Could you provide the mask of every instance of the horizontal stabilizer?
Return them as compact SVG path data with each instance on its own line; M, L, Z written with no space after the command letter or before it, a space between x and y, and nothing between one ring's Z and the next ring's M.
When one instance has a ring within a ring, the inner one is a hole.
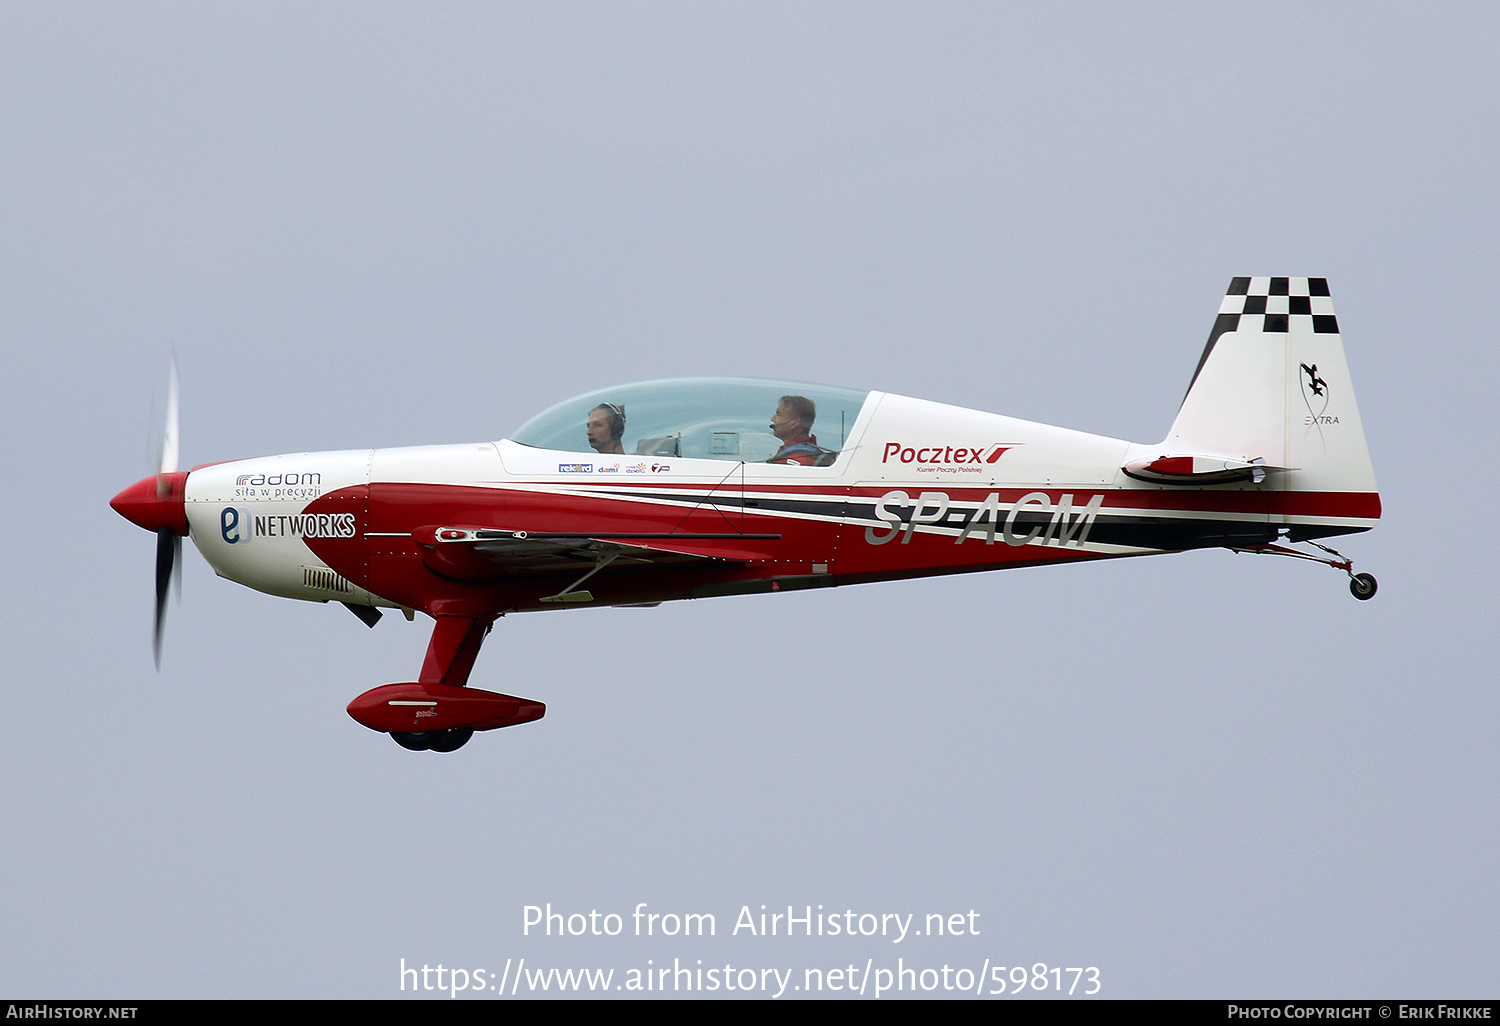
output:
M1269 465L1261 458L1247 460L1228 457L1197 454L1163 454L1129 461L1121 469L1134 479L1170 484L1200 485L1247 481L1258 483L1264 481L1269 474L1285 472L1293 468Z

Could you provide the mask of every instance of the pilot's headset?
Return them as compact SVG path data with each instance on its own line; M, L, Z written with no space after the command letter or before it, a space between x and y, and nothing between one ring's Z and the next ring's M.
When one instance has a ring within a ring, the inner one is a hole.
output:
M600 408L607 410L609 427L612 441L622 441L626 423L625 406L606 402L600 404Z

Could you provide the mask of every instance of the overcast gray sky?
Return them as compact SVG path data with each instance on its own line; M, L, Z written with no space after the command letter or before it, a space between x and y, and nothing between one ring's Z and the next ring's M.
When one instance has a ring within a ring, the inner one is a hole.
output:
M1098 967L1105 997L1494 997L1500 930L1493 459L1498 17L1492 4L251 4L7 4L0 11L0 345L4 346L3 639L10 742L0 749L0 992L12 997L400 997L400 962L473 970L650 967L864 968ZM1330 281L1386 510L1380 527L1342 546L1382 586L1374 602L1355 603L1340 576L1316 565L1214 552L777 596L506 617L488 640L472 683L548 703L544 721L480 736L453 756L409 753L349 720L343 706L366 688L416 675L429 630L390 616L371 632L341 608L277 600L215 578L191 548L159 675L150 659L152 538L110 512L108 497L153 469L170 351L182 366L182 465L277 452L496 439L559 398L614 382L690 374L753 374L882 389L1150 443L1165 435L1231 275L1325 275ZM978 911L977 937L767 938L730 932L742 906L900 915ZM527 938L523 907L576 911L713 913L714 938Z

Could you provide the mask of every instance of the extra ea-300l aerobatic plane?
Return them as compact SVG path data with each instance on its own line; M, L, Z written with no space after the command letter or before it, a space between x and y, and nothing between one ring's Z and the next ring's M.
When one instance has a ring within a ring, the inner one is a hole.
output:
M1234 277L1166 440L1148 446L887 393L772 380L710 378L652 381L602 389L557 404L495 443L276 455L178 470L175 371L160 471L119 492L111 506L130 521L158 534L156 632L158 662L166 596L187 535L219 575L275 596L343 604L372 627L386 608L433 617L433 633L417 681L376 686L349 704L353 719L413 750L453 751L479 732L538 719L544 704L465 686L493 621L510 612L599 606L652 606L668 600L763 593L1214 547L1318 560L1347 574L1355 598L1372 598L1377 582L1317 539L1371 529L1380 516L1380 502L1326 280L1321 278Z

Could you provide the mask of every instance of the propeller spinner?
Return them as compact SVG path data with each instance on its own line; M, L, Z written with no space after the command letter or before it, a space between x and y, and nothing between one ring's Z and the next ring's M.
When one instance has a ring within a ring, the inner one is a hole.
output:
M168 404L162 452L157 473L142 479L118 493L111 501L112 508L129 521L157 535L153 653L156 664L159 669L167 596L174 580L180 594L181 568L181 540L188 532L185 505L185 489L188 472L178 472L178 376L174 357L170 370Z

